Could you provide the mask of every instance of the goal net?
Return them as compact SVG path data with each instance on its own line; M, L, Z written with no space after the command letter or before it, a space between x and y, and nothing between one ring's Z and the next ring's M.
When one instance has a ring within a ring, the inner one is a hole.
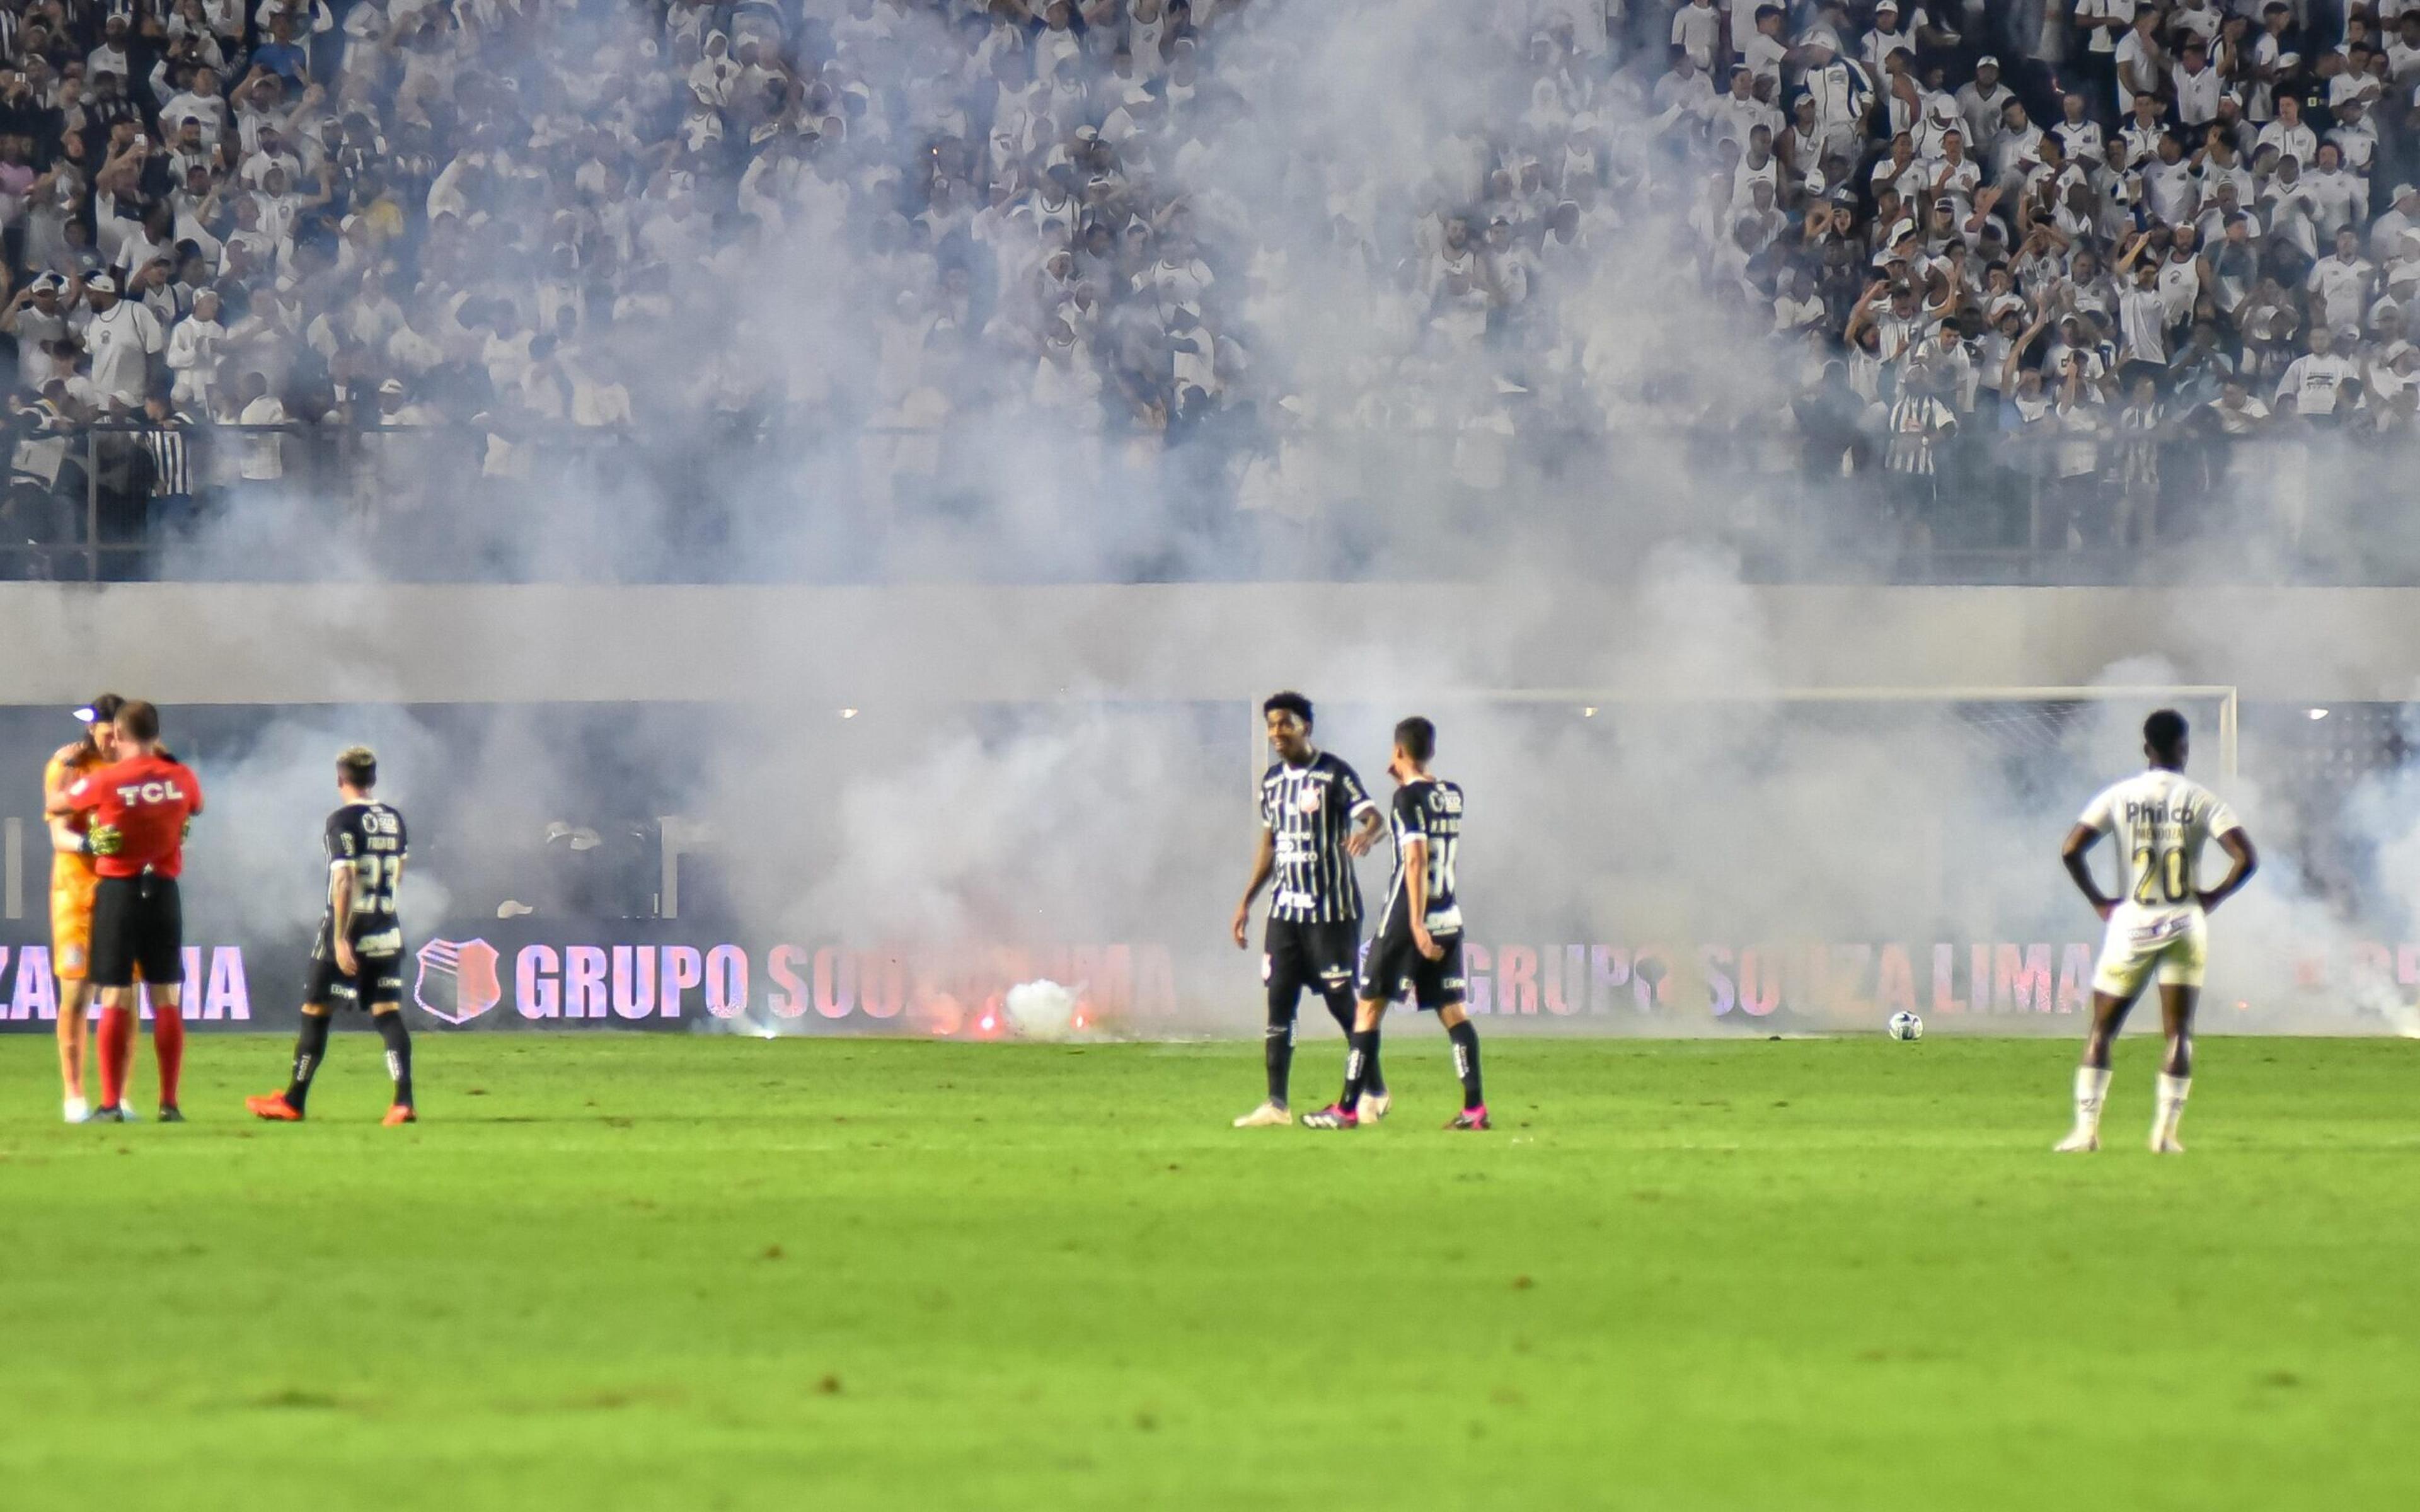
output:
M1837 1029L1869 1026L1901 1007L1983 1029L2071 1028L2086 995L2097 922L2074 894L2057 856L2062 838L2095 791L2143 765L2140 725L2154 708L2177 708L2194 729L2193 773L2224 794L2238 770L2239 697L2227 686L1818 689L1714 699L1641 696L1579 688L1404 696L1389 702L1332 701L1320 706L1320 743L1357 764L1382 803L1390 785L1380 771L1399 715L1421 712L1439 726L1438 771L1465 784L1469 816L1459 867L1473 945L1472 995L1487 1012L1575 1031L1684 1033L1744 1027ZM1252 776L1268 761L1253 711Z

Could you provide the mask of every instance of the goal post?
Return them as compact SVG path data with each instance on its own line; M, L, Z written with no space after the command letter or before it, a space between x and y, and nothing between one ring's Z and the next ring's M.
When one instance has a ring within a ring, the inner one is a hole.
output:
M1438 770L1469 791L1470 843L1458 858L1472 922L1470 988L1478 1011L1574 1034L1878 1029L1893 1011L1916 1011L1946 1029L2063 1033L2088 1001L2098 923L2081 904L2060 863L2061 843L2094 794L2144 767L2143 717L2162 706L2180 710L2201 739L2197 767L2222 794L2241 776L2241 697L2233 685L2131 682L2086 686L1834 686L1713 691L1595 687L1321 688L1315 735L1386 802L1385 763L1394 722L1417 713L1438 724ZM2105 846L2087 859L2104 882L2120 858ZM1269 759L1253 710L1254 777Z

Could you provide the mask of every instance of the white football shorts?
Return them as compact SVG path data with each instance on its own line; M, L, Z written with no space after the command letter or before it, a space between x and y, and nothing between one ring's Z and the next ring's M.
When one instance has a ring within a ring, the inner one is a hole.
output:
M2198 906L2150 909L2129 903L2119 906L2110 918L2092 985L2097 993L2130 1000L2155 980L2159 985L2199 988L2204 982L2207 962L2208 932L2206 913Z

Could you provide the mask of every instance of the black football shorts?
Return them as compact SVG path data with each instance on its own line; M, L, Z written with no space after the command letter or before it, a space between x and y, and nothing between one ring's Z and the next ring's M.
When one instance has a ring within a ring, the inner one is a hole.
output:
M1311 922L1270 918L1264 933L1264 979L1271 995L1294 1001L1303 988L1323 995L1353 983L1359 951L1358 921Z
M402 999L404 954L373 955L355 952L356 971L348 976L332 957L323 959L315 954L310 964L303 999L304 1004L333 1008L375 1008L400 1004Z
M1390 922L1373 942L1363 964L1358 992L1362 1002L1396 1003L1410 995L1420 1011L1436 1011L1464 1003L1467 996L1461 931L1433 933L1434 942L1443 948L1442 959L1433 961L1422 955L1415 945L1409 924Z
M179 887L176 878L147 874L135 877L105 877L99 880L95 894L88 979L95 988L132 987L137 972L148 986L180 985L183 976L183 933Z

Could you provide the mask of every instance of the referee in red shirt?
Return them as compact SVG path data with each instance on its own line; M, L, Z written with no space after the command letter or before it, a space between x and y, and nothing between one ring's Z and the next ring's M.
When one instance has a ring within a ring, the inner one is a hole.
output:
M183 1121L178 1103L183 1041L181 1003L183 929L178 884L185 834L203 806L199 781L189 768L160 751L158 710L147 702L125 702L115 719L119 761L88 772L47 805L52 814L85 813L98 879L93 910L90 980L103 1006L98 1039L102 1094L88 1121L119 1121L135 1031L133 988L138 971L150 995L154 1016L153 1037L160 1071L162 1122Z

